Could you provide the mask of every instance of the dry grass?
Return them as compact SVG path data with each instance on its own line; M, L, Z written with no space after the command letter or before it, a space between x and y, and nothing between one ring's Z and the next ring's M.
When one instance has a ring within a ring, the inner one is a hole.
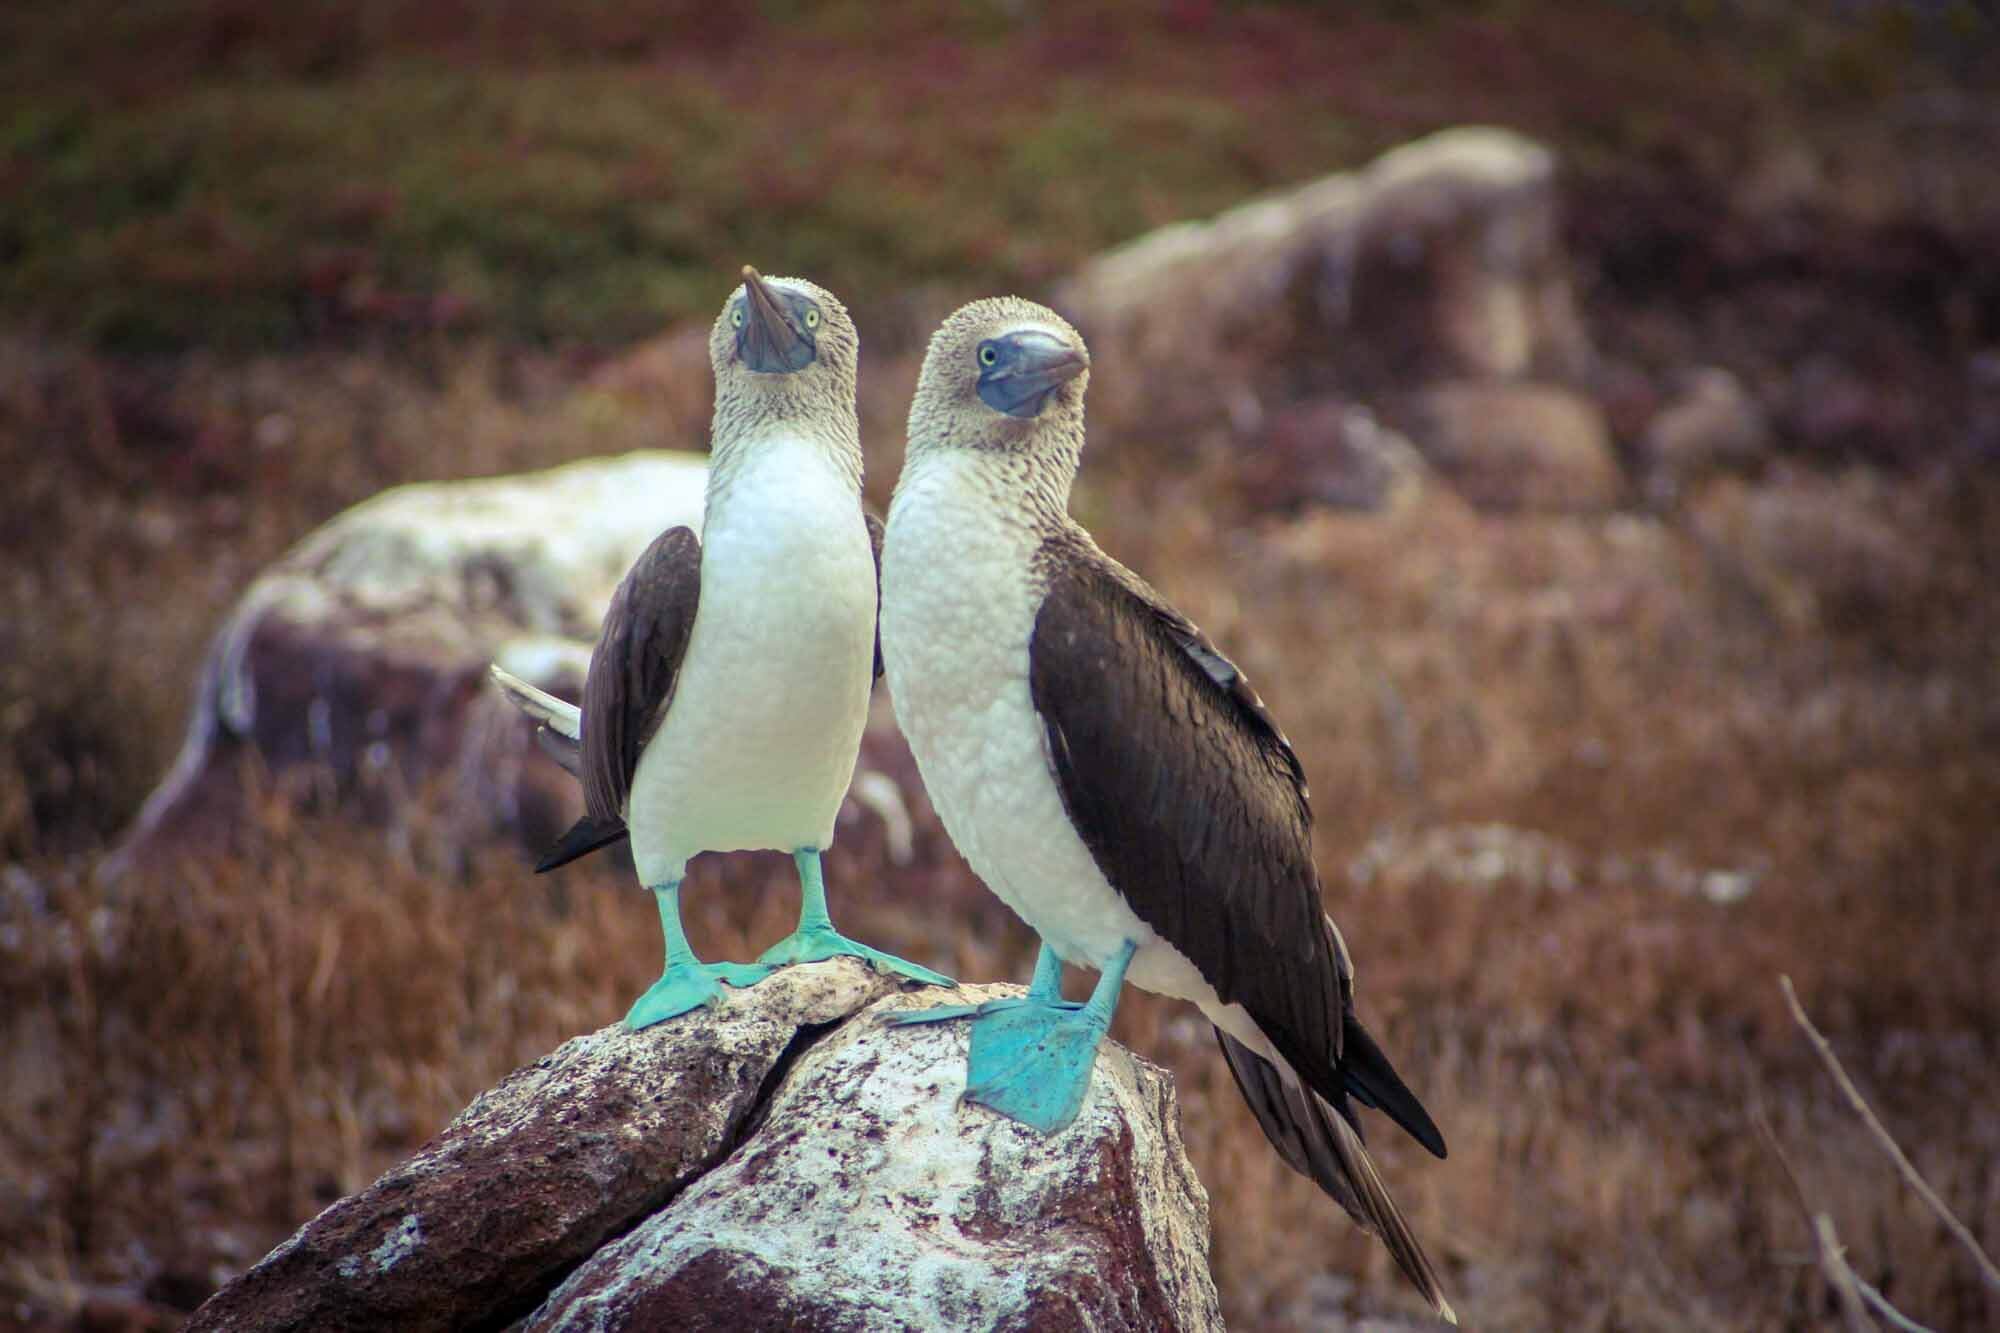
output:
M1924 1172L1980 1236L1996 1235L2000 1034L1989 972L2000 934L1988 897L2000 874L2000 716L1988 690L2000 611L1979 588L2000 531L2000 487L1976 469L1922 476L1778 470L1759 483L1722 482L1673 518L1479 517L1437 492L1398 515L1259 519L1235 493L1226 452L1156 473L1140 441L1106 437L1080 504L1109 548L1149 572L1250 669L1304 754L1318 798L1322 871L1361 966L1364 1010L1448 1130L1454 1155L1440 1166L1377 1133L1389 1173L1480 1327L1804 1327L1834 1316L1805 1235L1747 1118L1760 1103L1867 1280L1934 1327L1973 1327L1993 1311L1949 1239L1876 1162L1782 1013L1770 978L1789 971ZM421 813L386 833L269 808L247 855L184 867L142 897L110 896L89 877L97 852L169 752L196 647L237 581L379 467L396 476L500 469L604 444L602 389L523 391L496 354L435 376L353 356L191 373L193 436L253 428L272 400L305 420L285 454L245 480L137 487L136 443L114 437L101 467L81 455L41 460L42 564L10 584L9 845L20 859L4 883L6 1098L0 1109L0 1279L25 1311L180 1307L324 1203L392 1163L503 1071L612 1016L656 964L643 910L610 866L535 882L515 850L448 847ZM1117 1033L1179 1073L1191 1151L1216 1203L1216 1270L1238 1327L1303 1328L1329 1313L1412 1310L1380 1254L1267 1150L1189 1012L1134 995ZM955 922L947 964L973 977L1024 974L1030 941L935 836L890 873L866 826L846 832L831 871L844 921L883 945L933 957L935 922ZM790 878L775 861L740 857L702 870L689 917L699 948L744 957L787 927ZM8 418L64 432L86 376L48 374L26 407L13 378ZM135 552L133 511L162 513L185 537ZM1744 875L1748 897L1718 903L1701 891L1709 872ZM249 518L205 528L233 488ZM341 472L350 441L371 439L374 459ZM55 753L74 775L58 790L43 762Z
M1793 971L1817 1011L1837 1022L1901 1133L1932 1153L1925 1166L1985 1237L2000 1223L1991 1165L2000 1124L1964 1108L1993 1104L1996 1016L1989 960L2000 933L1987 898L2000 866L1995 710L1976 685L1996 645L1993 599L1973 591L2000 495L1986 479L1871 484L1865 510L1897 524L1895 546L1921 572L1896 600L1903 613L1842 633L1821 617L1881 571L1840 557L1837 541L1782 557L1761 529L1706 552L1681 523L1471 518L1448 504L1427 505L1405 522L1314 516L1249 539L1210 535L1221 471L1170 485L1149 528L1136 543L1185 607L1240 653L1304 752L1319 804L1323 866L1361 970L1363 1006L1445 1117L1455 1152L1442 1169L1392 1146L1392 1179L1418 1200L1419 1224L1461 1263L1480 1327L1786 1327L1830 1314L1814 1270L1789 1260L1809 1249L1744 1118L1760 1096L1857 1249L1864 1275L1937 1327L1975 1327L1993 1308L1943 1233L1874 1162L1783 1017L1771 977ZM1259 1325L1294 1304L1332 1241L1340 1272L1382 1257L1313 1223L1311 1191L1259 1158L1230 1087L1214 1074L1182 1081L1205 1179L1226 1181L1217 1256L1235 1314ZM1789 624L1783 596L1750 603L1739 565L1784 559L1775 585L1822 612ZM1763 498L1838 510L1839 482L1785 476ZM1701 871L1746 872L1754 886L1741 902L1709 901ZM1491 823L1547 835L1556 845L1522 836L1434 836ZM1152 1050L1175 1021L1163 1012L1134 1034ZM1342 882L1364 845L1371 874Z

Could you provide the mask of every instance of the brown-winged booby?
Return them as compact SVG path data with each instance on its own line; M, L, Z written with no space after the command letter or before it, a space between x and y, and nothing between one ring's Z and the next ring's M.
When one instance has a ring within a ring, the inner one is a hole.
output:
M542 739L581 779L587 812L536 867L549 870L629 834L638 877L655 893L666 942L663 976L634 1003L624 1022L638 1029L717 1000L721 984L750 985L779 965L848 954L933 985L950 979L841 937L828 919L820 862L855 767L874 676L878 582L875 542L860 499L863 464L856 410L858 334L846 310L829 292L800 278L764 278L749 267L712 328L709 345L716 389L703 535L681 526L665 531L639 558L610 601L578 709L498 670L493 674L511 698L544 723ZM689 859L700 852L776 848L793 854L804 892L798 928L752 964L703 964L682 932L678 894Z
M1276 1151L1385 1242L1401 1269L1444 1318L1455 1321L1432 1263L1388 1193L1363 1145L1355 1103L1380 1110L1440 1158L1443 1136L1356 1017L1352 960L1323 903L1311 849L1309 795L1300 761L1242 672L1157 592L1101 550L1067 510L1083 444L1088 355L1079 334L1050 309L1005 297L963 307L933 336L910 411L907 460L892 501L882 555L881 649L896 711L940 819L975 872L1042 937L1034 981L1026 998L910 1012L900 1022L970 1017L973 1029L967 1097L1051 1133L1075 1117L1122 982L1194 1002L1211 1022L1239 1087ZM1087 1005L1061 1000L1063 961L1103 973Z

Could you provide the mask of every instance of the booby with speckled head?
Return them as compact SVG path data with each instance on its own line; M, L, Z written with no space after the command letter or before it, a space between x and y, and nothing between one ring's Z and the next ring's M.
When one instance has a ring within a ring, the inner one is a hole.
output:
M877 662L878 540L860 502L863 464L856 410L858 335L845 309L829 292L800 278L763 278L749 267L710 332L716 394L702 537L683 526L665 531L640 557L613 595L586 677L581 710L494 668L503 691L544 724L539 737L581 779L587 813L536 866L547 871L629 834L638 876L655 894L666 943L663 976L634 1003L624 1022L636 1030L718 1000L721 985L752 985L778 965L848 955L929 984L950 985L949 978L844 938L830 924L820 863L856 764ZM754 849L792 852L804 893L797 930L751 964L700 962L682 932L678 894L690 859L698 853Z
M1050 1133L1076 1116L1123 981L1195 1003L1212 1023L1238 1085L1276 1151L1385 1242L1401 1269L1444 1318L1453 1318L1433 1265L1388 1193L1362 1143L1355 1103L1380 1110L1440 1158L1443 1136L1356 1017L1352 960L1323 903L1312 856L1307 785L1298 757L1240 670L1188 619L1101 549L1067 511L1083 444L1088 355L1079 334L1051 310L1014 298L979 301L955 313L932 338L910 413L907 459L891 505L882 555L881 648L897 716L942 823L977 874L1042 936L1034 978L1025 998L904 1012L899 1023L968 1018L974 1026L966 1097ZM1061 999L1063 961L1102 973L1087 1004Z

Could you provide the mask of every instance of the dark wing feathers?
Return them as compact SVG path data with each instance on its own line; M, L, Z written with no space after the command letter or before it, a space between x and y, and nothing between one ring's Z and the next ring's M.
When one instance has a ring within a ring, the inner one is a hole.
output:
M682 525L662 533L635 562L611 600L585 682L581 722L581 777L588 816L595 821L622 821L642 749L658 726L670 700L694 623L700 591L700 542L692 530Z
M599 821L586 814L581 818L552 846L545 852L535 866L536 873L545 873L628 836L628 830L622 820Z
M1030 692L1045 729L1049 758L1067 811L1102 872L1138 915L1197 965L1225 1002L1240 1003L1307 1086L1292 1083L1270 1062L1218 1028L1217 1037L1242 1094L1281 1157L1382 1238L1401 1269L1446 1319L1456 1322L1431 1262L1379 1178L1361 1140L1352 1100L1383 1110L1432 1152L1444 1155L1443 1137L1352 1013L1353 973L1344 943L1322 905L1311 853L1309 797L1297 757L1241 672L1190 622L1134 576L1073 535L1043 552L1050 583L1034 629L1030 655Z
M1307 827L1309 844L1310 808L1306 776L1294 750L1241 670L1217 648L1195 624L1162 600L1147 586L1140 584L1130 591L1152 602L1151 610L1160 627L1229 699L1242 723L1258 737L1261 757L1287 780L1297 800L1300 816Z
M1340 1066L1344 1089L1358 1101L1385 1114L1440 1160L1448 1153L1440 1130L1412 1091L1406 1086L1376 1042L1349 1011L1346 1017L1342 1058Z
M627 836L625 808L642 748L657 728L671 695L693 626L699 596L701 547L693 531L682 525L663 532L639 557L613 594L585 681L579 743L558 740L544 726L536 734L544 749L581 780L587 812L537 862L536 872L547 872Z
M1149 587L1086 542L1058 537L1042 555L1050 582L1035 625L1029 681L1064 804L1103 874L1146 922L1190 958L1226 1002L1240 1003L1304 1080L1343 1114L1349 1094L1382 1109L1435 1153L1444 1147L1435 1126L1364 1032L1352 1012L1352 969L1339 934L1324 911L1312 856L1308 789L1299 759L1242 673L1196 626Z
M1034 629L1029 680L1066 807L1100 868L1143 920L1188 955L1225 1001L1241 1002L1262 1024L1285 1032L1323 1068L1338 1059L1343 998L1313 866L1305 784L1296 758L1241 674L1195 627L1142 583L1091 548L1072 548L1047 562L1051 580Z

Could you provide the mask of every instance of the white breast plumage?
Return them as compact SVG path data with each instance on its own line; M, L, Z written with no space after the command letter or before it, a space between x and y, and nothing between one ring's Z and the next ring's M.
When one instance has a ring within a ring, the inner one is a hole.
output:
M1213 990L1187 959L1144 924L1112 888L1069 821L1048 757L1044 729L1029 692L1029 651L1041 594L1030 565L1043 537L1016 505L997 503L991 488L1004 484L976 453L955 451L912 460L892 502L883 557L882 639L885 670L897 713L939 817L976 873L1066 960L1097 968L1128 939L1140 943L1129 975L1134 985L1220 1007Z
M759 442L723 494L712 496L704 526L700 605L668 714L637 766L629 810L635 860L645 883L678 877L688 858L701 851L825 847L853 771L871 686L875 595L874 561L853 483L811 441Z

